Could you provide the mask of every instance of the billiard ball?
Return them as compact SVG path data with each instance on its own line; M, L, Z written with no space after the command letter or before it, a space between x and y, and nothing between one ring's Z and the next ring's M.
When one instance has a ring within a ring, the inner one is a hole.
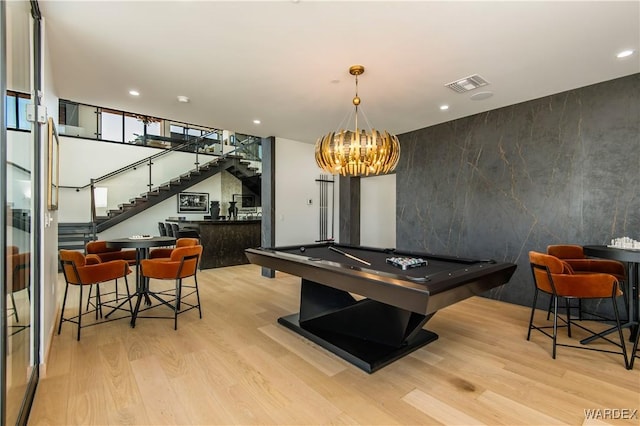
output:
M300 252L305 252L305 250L306 250L304 246L303 246L299 248Z

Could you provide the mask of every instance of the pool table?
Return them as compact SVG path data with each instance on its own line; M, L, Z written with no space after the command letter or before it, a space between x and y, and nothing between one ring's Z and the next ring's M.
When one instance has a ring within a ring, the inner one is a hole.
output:
M369 373L373 372L438 338L437 334L422 328L427 321L440 309L508 282L516 268L516 264L496 262L489 259L479 260L404 251L328 243L298 246L246 249L245 253L250 262L268 268L301 277L301 292L299 313L278 318L278 322ZM422 259L426 265L403 269L388 262L393 258Z

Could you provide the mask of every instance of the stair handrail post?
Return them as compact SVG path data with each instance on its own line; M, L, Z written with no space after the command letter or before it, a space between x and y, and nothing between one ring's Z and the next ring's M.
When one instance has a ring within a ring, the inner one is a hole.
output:
M90 238L91 238L91 241L93 241L97 240L97 223L95 222L92 223ZM86 241L85 244L85 255L87 254L86 251Z
M198 138L200 139L196 139L195 146L195 160L196 172L200 171L199 170L199 160L198 156L199 154L199 150L200 142L204 142L204 139L202 138Z
M95 193L95 181L92 177L90 180L90 204L91 220L92 224L96 224L96 218Z
M149 158L148 163L149 170L148 171L148 184L149 192L151 192L152 188L152 167L153 163L151 158Z

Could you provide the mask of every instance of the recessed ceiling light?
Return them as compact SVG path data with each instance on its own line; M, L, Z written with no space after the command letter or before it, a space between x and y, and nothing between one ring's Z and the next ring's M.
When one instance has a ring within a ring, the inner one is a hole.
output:
M442 105L438 108L440 108L440 110L445 111L449 109L449 105Z
M254 119L253 122L255 124L261 124L261 121L258 119Z
M187 103L191 100L186 96L185 96L179 95L181 96L177 96L177 100L182 103Z
M634 52L634 50L630 49L619 52L617 55L617 58L620 59L625 58L632 55Z
M129 93L130 95L134 96L138 96L141 94L138 91L134 90L130 90Z

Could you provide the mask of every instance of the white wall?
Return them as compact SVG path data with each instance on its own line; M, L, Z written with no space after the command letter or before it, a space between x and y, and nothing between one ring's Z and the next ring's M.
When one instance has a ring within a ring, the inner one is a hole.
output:
M364 246L391 248L396 248L396 174L385 175L363 178L361 178L361 235L360 244Z
M276 137L275 151L276 159L276 186L275 190L276 208L275 245L280 246L314 243L319 237L319 183L315 181L324 172L315 164L315 156L314 145ZM339 194L337 181L335 187L335 212L334 238L338 240L338 204ZM312 205L307 204L308 199L312 199Z

